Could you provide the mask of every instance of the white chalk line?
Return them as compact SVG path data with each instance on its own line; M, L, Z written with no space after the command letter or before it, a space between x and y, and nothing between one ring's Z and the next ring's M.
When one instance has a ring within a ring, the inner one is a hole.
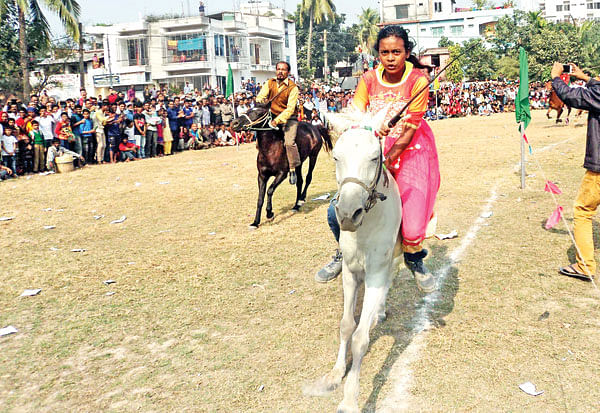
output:
M487 218L481 216L490 211L498 198L497 191L499 184L499 180L494 186L485 204L478 217L473 223L458 247L449 254L449 262L437 272L438 289L434 292L427 295L422 301L411 321L413 338L403 353L390 369L389 377L393 379L392 390L382 402L377 412L382 413L404 411L409 410L409 390L412 380L411 364L420 358L420 352L426 345L426 331L430 324L429 316L434 306L442 297L440 288L444 283L452 267L459 262L465 252L475 239Z

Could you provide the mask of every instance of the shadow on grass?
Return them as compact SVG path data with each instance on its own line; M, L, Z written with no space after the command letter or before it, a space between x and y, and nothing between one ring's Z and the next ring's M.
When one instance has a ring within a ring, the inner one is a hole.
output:
M332 189L327 189L318 193L310 194L310 185L307 195L307 202L301 207L299 211L293 211L292 209L296 203L291 203L283 207L279 214L276 213L273 219L269 221L264 220L264 213L263 215L263 223L278 224L298 214L307 214L324 205L328 206L331 199L337 191L337 186ZM331 194L328 200L322 201L314 201L311 199L327 193ZM275 204L275 199L274 197L273 202L274 211L276 211ZM322 218L326 221L326 215ZM264 212L264 206L262 211ZM266 206L266 199L265 204Z
M445 327L444 317L453 311L454 305L454 299L459 289L458 269L451 264L446 246L435 245L430 252L430 259L426 259L426 263L438 278L441 271L447 271L443 279L438 286L438 292L434 292L435 296L428 297L434 301L428 302L418 291L413 278L404 267L395 279L390 289L387 300L387 318L385 322L378 324L371 333L370 346L381 337L389 336L393 337L394 343L380 369L373 379L373 389L367 400L363 412L374 412L383 387L389 378L389 374L392 367L411 342L415 335L422 331L422 322L429 321L434 328ZM422 320L422 315L427 320Z

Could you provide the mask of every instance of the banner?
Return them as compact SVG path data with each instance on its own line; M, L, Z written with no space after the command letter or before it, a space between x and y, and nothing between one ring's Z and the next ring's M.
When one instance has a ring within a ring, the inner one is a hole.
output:
M177 50L180 51L188 51L203 50L203 41L202 43L203 38L194 38L196 39L180 40L177 43Z

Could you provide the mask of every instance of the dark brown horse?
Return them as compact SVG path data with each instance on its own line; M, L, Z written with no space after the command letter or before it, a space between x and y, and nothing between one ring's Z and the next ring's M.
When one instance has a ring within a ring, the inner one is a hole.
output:
M272 209L272 197L276 188L287 176L289 172L289 166L284 144L283 133L281 129L275 130L267 127L272 117L268 106L258 104L244 115L234 119L231 125L236 132L243 129L256 131L258 152L257 160L258 178L258 186L259 190L255 220L250 226L256 228L260 224L262 208L266 191L267 196L266 215L267 219L272 219L274 215ZM300 155L301 163L296 169L297 181L296 185L297 195L293 210L298 211L306 199L307 189L312 179L312 173L316 164L317 158L323 144L328 153L332 148L332 143L326 128L318 128L307 122L299 122L297 132L296 143ZM303 189L302 164L309 157L309 166ZM275 178L267 190L267 182L271 177Z

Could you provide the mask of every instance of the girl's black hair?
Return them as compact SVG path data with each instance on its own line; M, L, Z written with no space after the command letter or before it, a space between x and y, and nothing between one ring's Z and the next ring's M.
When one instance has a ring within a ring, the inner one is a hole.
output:
M406 60L412 63L415 68L426 69L430 71L434 68L431 66L420 63L418 59L412 52L414 47L414 43L409 39L408 35L408 31L399 25L389 25L384 27L379 31L375 46L374 47L377 52L379 52L379 44L381 40L391 37L397 37L403 40L405 50L410 54Z

